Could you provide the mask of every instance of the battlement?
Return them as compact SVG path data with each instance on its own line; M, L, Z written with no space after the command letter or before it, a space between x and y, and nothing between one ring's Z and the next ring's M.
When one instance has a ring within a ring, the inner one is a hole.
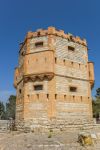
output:
M87 47L87 43L86 39L82 39L78 36L75 36L70 33L66 33L62 30L59 30L54 27L48 27L48 29L47 30L41 29L37 29L36 32L29 31L27 34L23 43L21 43L20 47L22 47L26 40L29 39L37 37L45 36L49 35L53 35L58 36L64 38L69 40L67 41L71 41L82 45Z

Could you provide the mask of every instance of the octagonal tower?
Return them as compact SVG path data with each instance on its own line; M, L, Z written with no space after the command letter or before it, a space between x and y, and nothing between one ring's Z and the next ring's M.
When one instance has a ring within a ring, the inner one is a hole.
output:
M92 122L92 108L91 93L91 89L94 84L94 72L93 63L88 61L88 51L87 44L85 39L80 39L80 37L76 37L71 34L65 34L63 30L58 30L53 27L49 27L45 30L40 29L35 32L28 32L23 43L20 44L19 58L19 62L18 66L15 70L15 74L14 85L16 89L17 93L16 108L16 122L20 124L24 123L24 126L29 127L33 126L34 127L38 126L42 127L46 127L55 122L55 126L61 125L76 124L82 124L85 122Z

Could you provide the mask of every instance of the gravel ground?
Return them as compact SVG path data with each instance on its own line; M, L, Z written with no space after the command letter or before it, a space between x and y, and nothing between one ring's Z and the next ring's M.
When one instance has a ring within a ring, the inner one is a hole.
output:
M28 133L14 132L6 133L8 132L2 133L0 133L0 150L100 150L100 140L99 138L96 140L94 145L90 146L83 147L77 142L78 138L78 133L74 131L75 132L57 132L39 133Z

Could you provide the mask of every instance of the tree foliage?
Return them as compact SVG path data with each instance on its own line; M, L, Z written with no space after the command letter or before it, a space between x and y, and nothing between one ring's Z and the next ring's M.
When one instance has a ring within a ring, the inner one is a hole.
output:
M4 119L2 120L11 118L15 119L15 115L16 105L16 96L12 95L11 95L8 100L6 104L4 104L1 100L0 103L0 119Z
M0 119L5 119L5 104L4 106L3 102L0 101Z
M6 102L6 115L7 119L11 118L15 119L15 115L16 105L16 96L12 95L9 97L7 104Z
M99 87L96 91L96 93L95 98L92 103L93 107L93 116L97 118L99 118L100 112L100 89Z

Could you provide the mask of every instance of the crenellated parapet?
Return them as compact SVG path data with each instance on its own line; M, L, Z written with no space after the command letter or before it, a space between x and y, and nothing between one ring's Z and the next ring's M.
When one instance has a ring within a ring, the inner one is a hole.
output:
M23 47L23 45L27 40L28 39L29 39L42 36L54 35L57 36L67 39L70 41L80 44L87 47L87 44L86 39L82 39L78 36L75 36L69 33L66 33L62 30L58 30L54 27L48 27L48 29L47 30L41 29L39 29L35 32L30 31L28 32L22 45Z

